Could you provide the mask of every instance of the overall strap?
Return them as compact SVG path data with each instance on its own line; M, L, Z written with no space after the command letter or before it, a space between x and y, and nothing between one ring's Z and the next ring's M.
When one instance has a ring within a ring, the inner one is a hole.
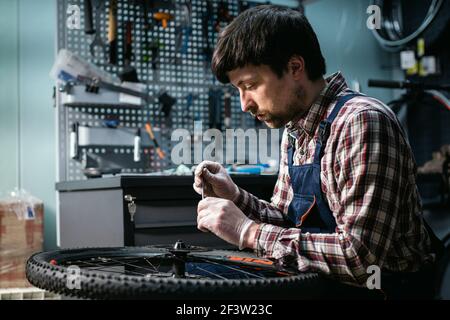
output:
M293 162L293 158L295 150L295 143L297 138L291 133L288 133L288 147L287 151L288 163L288 167L292 167L294 163Z
M345 103L356 96L362 95L358 93L352 93L347 95L346 95L339 98L334 108L331 113L327 119L320 122L319 127L318 139L317 139L315 152L314 159L314 164L320 165L321 157L322 159L324 149L331 130L331 125L339 112Z

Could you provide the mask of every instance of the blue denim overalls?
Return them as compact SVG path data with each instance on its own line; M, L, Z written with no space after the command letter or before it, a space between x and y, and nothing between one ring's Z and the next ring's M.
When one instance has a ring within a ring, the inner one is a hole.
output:
M330 115L327 119L320 122L313 163L298 166L293 164L293 159L295 144L294 138L289 134L288 161L289 173L294 194L288 209L288 217L296 226L301 228L301 233L334 233L337 225L335 219L322 194L320 178L321 165L321 161L330 131L331 125L339 111L345 103L354 97L361 94L353 93L339 98L335 106Z

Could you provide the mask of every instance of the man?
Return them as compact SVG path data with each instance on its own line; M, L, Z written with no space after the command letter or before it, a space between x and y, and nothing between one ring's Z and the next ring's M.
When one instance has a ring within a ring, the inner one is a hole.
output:
M268 5L263 5L245 11L226 27L219 36L212 60L212 71L223 84L229 82L239 90L242 108L272 128L286 127L282 138L279 177L270 203L260 200L235 185L222 166L205 160L196 168L194 188L199 194L206 185L205 198L198 205L198 228L203 231L210 231L225 240L242 248L251 248L259 255L296 268L300 271L318 272L332 277L340 282L364 287L369 276L368 269L372 265L382 269L382 283L396 287L412 275L425 274L411 286L430 280L428 269L435 259L430 239L421 214L421 204L415 180L416 167L411 149L395 114L378 100L353 92L348 88L342 75L338 72L325 79L325 64L316 35L306 18L295 10ZM389 288L389 295L397 297L404 293L395 293Z

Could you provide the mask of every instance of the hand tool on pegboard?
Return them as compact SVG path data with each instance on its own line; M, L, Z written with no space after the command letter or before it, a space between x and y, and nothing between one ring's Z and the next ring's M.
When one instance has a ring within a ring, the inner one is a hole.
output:
M168 24L168 22L174 18L172 14L170 14L170 10L171 10L175 11L176 7L175 1L171 0L154 0L149 2L148 8L150 12L151 10L151 15L152 19L156 21L157 23L161 23L163 29L167 28Z
M160 159L164 159L165 158L165 154L163 150L160 147L154 135L150 122L147 122L145 125L145 129L150 138L153 142L156 149L156 151Z
M173 105L177 102L177 99L171 96L165 91L159 95L158 100L161 105L161 110L166 118L170 116Z
M124 55L124 64L125 66L129 66L134 58L132 50L132 36L133 22L129 20L125 22L125 28L124 47L124 51L123 49Z
M142 60L143 62L147 63L151 61L152 65L152 70L156 70L158 64L159 58L159 54L160 50L163 46L162 42L157 38L156 34L152 41L149 40L149 34L154 26L152 22L154 13L153 12L158 4L154 1L146 0L141 0L141 8L143 15L143 20L144 42L142 48L143 53ZM148 19L151 15L152 19Z
M106 115L102 122L102 125L107 128L114 129L115 129L119 128L120 124L120 117L116 114L109 114L107 115Z
M168 22L174 18L173 15L167 12L162 11L158 11L153 14L153 19L157 21L158 22L160 22L163 29L166 29L168 25Z
M108 19L109 23L108 28L108 34L109 54L109 63L113 65L117 65L117 0L110 0L110 4L109 8Z
M159 56L161 48L163 48L163 44L158 38L154 38L156 39L153 39L149 46L151 53L152 70L157 70L158 68L159 60Z
M175 46L175 53L184 54L184 55L188 53L189 39L192 32L192 5L190 0L185 0L184 2L178 5L179 14L176 18L179 22L177 26L175 31L176 35ZM176 65L180 63L180 59L176 57L175 61Z
M72 124L71 129L69 136L69 155L71 159L79 159L78 139L78 130L79 124L80 123L76 122Z
M176 99L167 93L167 91L162 90L158 98L158 102L159 102L161 106L161 110L164 115L164 116L166 127L170 128L172 125L172 119L171 117L172 107L177 103L177 99Z
M121 86L110 83L97 79L95 79L79 75L77 78L77 83L82 84L86 86L86 91L93 93L98 93L100 87L110 91L122 93L141 98L147 103L152 103L154 98L146 93Z
M132 35L133 25L132 21L129 20L125 22L125 31L123 56L124 58L124 65L123 69L119 74L119 76L122 81L135 82L139 82L137 74L137 70L130 63L135 60L133 52L133 47L132 42L133 44Z
M111 161L107 159L103 158L96 154L87 150L86 148L82 148L81 153L80 159L80 163L82 168L81 171L88 179L93 178L98 178L104 175L109 174L119 174L122 170L121 168L117 168L115 164Z
M106 46L102 39L101 32L101 20L102 16L101 15L104 10L104 0L93 0L93 4L95 5L95 31L94 38L90 45L90 52L93 57L100 58L107 58L107 51ZM99 52L101 56L99 56Z
M171 128L172 126L172 120L171 113L173 106L177 101L177 99L168 94L166 91L161 91L160 96L159 94L158 100L161 106L161 110L164 115L164 122L165 128Z
M185 96L186 102L186 108L183 110L182 115L182 119L183 123L188 123L186 122L190 121L194 120L190 113L191 113L191 109L193 105L194 100L198 98L200 96L197 94L189 93L189 94Z
M140 162L141 158L140 149L141 151L141 130L142 129L138 128L135 134L133 150L133 161L136 162Z
M90 35L95 33L95 30L93 24L93 16L92 9L93 11L92 1L90 0L84 0L84 18L85 34L89 34Z

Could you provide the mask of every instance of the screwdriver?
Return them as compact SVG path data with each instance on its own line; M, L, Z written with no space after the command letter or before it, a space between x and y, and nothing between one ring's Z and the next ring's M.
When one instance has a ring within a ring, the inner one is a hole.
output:
M164 159L165 158L165 154L161 149L153 133L152 128L149 122L148 121L145 125L146 132L147 132L150 138L153 142L156 148L156 151L160 159Z

